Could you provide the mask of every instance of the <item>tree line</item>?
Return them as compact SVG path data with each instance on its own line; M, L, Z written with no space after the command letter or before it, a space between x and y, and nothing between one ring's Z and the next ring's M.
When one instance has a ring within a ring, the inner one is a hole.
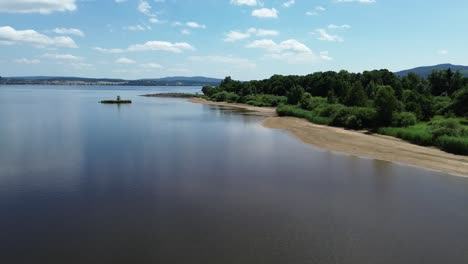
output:
M275 75L268 79L243 82L227 77L217 86L205 86L202 90L205 96L212 100L245 103L258 106L275 106L279 115L287 115L305 118L312 122L354 129L370 129L374 131L378 131L385 127L410 127L422 122L429 127L436 117L446 119L443 127L447 127L446 136L451 134L451 130L455 125L460 133L455 135L459 138L466 138L468 143L468 129L464 128L463 124L453 125L454 122L461 123L454 118L468 116L468 79L459 71L448 70L435 70L426 78L413 73L400 77L387 70L376 70L359 73L351 73L347 71L333 72L318 72L302 76L293 75L289 76ZM443 135L439 135L432 140L435 145Z

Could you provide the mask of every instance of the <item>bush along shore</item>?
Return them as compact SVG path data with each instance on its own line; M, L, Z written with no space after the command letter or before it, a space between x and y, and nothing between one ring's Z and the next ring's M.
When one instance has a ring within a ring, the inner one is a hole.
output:
M268 79L256 81L242 82L226 77L219 86L205 86L202 90L205 98L217 102L242 103L254 106L269 107L277 107L278 116L290 116L303 118L313 123L356 130L367 130L371 132L396 137L418 145L436 147L447 152L462 155L468 155L468 79L459 72L448 69L434 72L426 79L412 73L400 78L388 70L366 71L362 73L350 73L346 71L334 72L320 72L302 76L287 76L275 75Z

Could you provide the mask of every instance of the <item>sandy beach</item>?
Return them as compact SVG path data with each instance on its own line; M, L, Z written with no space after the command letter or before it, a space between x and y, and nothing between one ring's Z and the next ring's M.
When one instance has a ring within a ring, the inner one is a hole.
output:
M393 137L378 135L369 135L364 132L347 130L340 128L318 125L311 123L306 120L292 117L278 117L274 108L255 107L243 104L235 104L220 102L213 102L197 98L192 98L190 102L212 105L241 108L250 111L257 115L266 116L263 125L268 128L286 130L303 143L310 144L325 149L348 154L381 160L400 163L423 168L447 173L459 176L468 177L468 157L450 154L434 148L418 146Z

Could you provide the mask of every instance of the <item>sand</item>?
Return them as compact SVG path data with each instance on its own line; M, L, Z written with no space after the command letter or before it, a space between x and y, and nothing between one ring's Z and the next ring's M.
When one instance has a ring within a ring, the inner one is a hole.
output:
M442 151L435 148L418 146L393 137L378 135L370 135L363 131L354 131L338 128L313 124L306 120L292 117L277 117L275 108L269 108L257 107L241 104L235 104L220 102L213 102L197 98L192 98L190 102L229 107L233 107L245 109L257 115L266 116L263 125L268 128L286 130L303 143L310 144L317 147L333 151L364 157L409 165L459 176L468 177L468 157L450 154Z

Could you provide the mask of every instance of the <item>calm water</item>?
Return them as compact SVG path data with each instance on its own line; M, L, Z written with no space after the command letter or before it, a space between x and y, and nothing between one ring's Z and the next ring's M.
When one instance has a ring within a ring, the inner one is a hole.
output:
M285 132L262 128L259 117L240 115L224 109L190 103L180 99L143 98L140 94L165 91L196 92L201 88L167 88L45 87L0 87L0 263L126 263L225 264L276 263L280 264L333 263L373 264L384 263L468 263L468 180L415 168L332 153L299 143ZM134 100L133 105L101 105L96 102L117 96Z

